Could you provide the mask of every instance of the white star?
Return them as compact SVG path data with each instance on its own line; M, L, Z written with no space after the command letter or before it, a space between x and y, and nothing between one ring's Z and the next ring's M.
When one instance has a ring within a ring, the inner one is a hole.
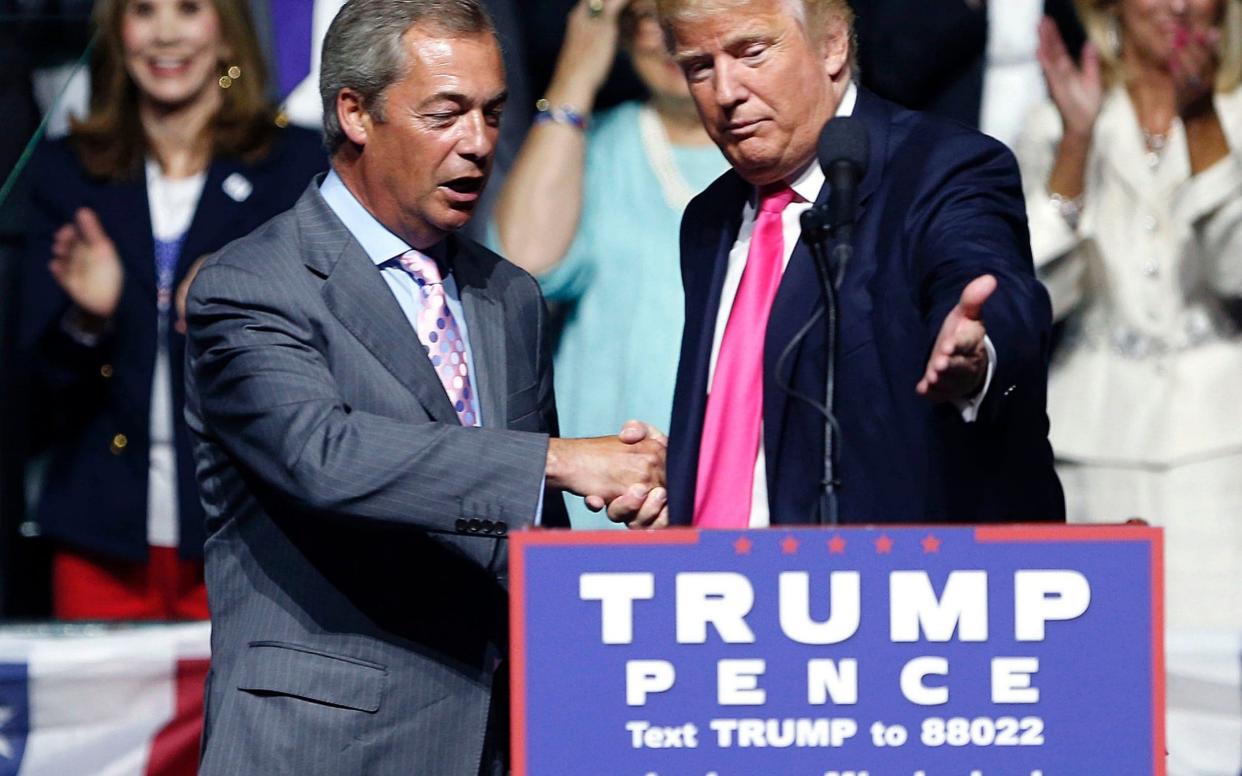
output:
M14 756L12 745L6 736L0 733L0 757L8 760L12 760ZM0 707L0 732L7 725L12 718L14 713L12 708L7 707Z

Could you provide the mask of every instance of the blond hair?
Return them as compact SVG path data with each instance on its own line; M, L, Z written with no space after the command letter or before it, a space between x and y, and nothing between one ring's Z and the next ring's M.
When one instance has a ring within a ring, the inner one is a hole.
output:
M800 21L813 41L819 42L827 30L828 20L835 16L843 22L848 30L850 62L856 61L855 53L857 48L854 26L855 14L847 0L781 0ZM673 22L692 22L700 20L713 13L734 9L754 2L754 0L657 0L657 15L667 34Z
M1121 60L1121 47L1122 33L1118 11L1119 0L1076 0L1076 5L1089 39L1098 51L1106 81L1110 84L1120 83L1123 78L1123 64ZM1242 83L1242 0L1222 0L1223 4L1220 44L1220 63L1217 73L1215 88L1216 92L1230 92Z

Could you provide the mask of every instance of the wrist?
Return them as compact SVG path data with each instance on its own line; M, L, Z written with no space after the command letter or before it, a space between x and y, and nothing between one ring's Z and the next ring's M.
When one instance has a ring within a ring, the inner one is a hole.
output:
M545 478L548 486L559 490L565 490L569 475L569 450L573 441L554 437L549 439L545 463Z
M536 102L536 111L533 121L534 126L551 123L572 127L580 132L585 132L588 125L588 119L569 104L553 104L546 98L542 98Z
M101 339L111 333L112 327L112 319L85 310L77 305L72 305L65 313L61 321L62 330L78 343L90 347L98 345Z
M585 83L580 79L564 79L556 78L549 86L542 99L547 101L549 105L557 107L566 107L581 115L588 119L594 107L595 97L600 84Z
M1073 128L1067 127L1062 136L1059 147L1059 153L1063 155L1076 155L1086 156L1090 148L1092 140L1092 128Z
M1216 113L1213 96L1210 91L1183 106L1179 113L1182 120L1187 129L1210 122L1216 119Z
M1054 208L1070 230L1077 231L1080 222L1083 208L1083 198L1081 192L1077 196L1069 197L1055 191L1049 191L1049 198Z

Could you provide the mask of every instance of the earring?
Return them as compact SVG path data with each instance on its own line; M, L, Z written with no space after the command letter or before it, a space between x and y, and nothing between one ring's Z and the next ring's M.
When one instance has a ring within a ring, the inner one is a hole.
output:
M228 68L226 74L221 76L218 81L220 88L227 89L231 87L234 81L240 78L242 74L242 69L235 65Z

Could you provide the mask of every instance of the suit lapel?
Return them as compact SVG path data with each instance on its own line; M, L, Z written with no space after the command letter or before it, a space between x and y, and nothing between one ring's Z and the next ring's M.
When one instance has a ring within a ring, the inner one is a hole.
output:
M447 423L460 423L429 360L425 355L413 329L376 267L347 229L327 206L318 192L318 181L314 181L296 206L306 266L325 280L321 291L326 304L335 317L415 396L433 419Z
M465 314L475 379L480 396L482 418L489 427L504 428L507 422L506 339L502 304L489 289L483 266L472 253L468 244L454 237L448 237L449 258Z
M1167 193L1160 189L1149 167L1136 161L1147 157L1147 151L1134 106L1123 87L1114 87L1106 93L1104 102L1097 120L1097 132L1099 136L1113 138L1112 142L1099 148L1100 163L1110 166L1114 174L1130 188L1135 198L1143 202L1149 209L1159 212L1165 208L1163 196ZM1084 215L1083 230L1088 231L1094 227L1095 218L1093 210L1089 208Z
M764 444L769 492L775 493L775 473L779 469L785 413L790 396L778 386L776 367L781 354L799 330L823 304L823 295L811 247L800 238L784 273L772 306L764 345ZM861 120L867 128L869 137L869 158L867 170L859 185L855 225L862 224L869 203L882 177L887 144L889 115L882 102L866 91L859 88L853 116ZM861 263L873 261L873 257L855 253L846 269L839 295L837 352L841 352L842 343L851 341L848 334L851 327L859 324L857 316L844 316L846 310L858 310L851 302L851 294L856 288ZM801 352L800 346L790 356L781 375L786 385L793 384L792 376L798 369ZM817 207L827 202L830 186L825 182L816 201ZM859 230L855 228L855 248Z
M215 159L208 169L202 192L182 247L175 276L175 283L179 283L192 263L209 251L207 246L218 245L217 235L242 215L256 196L262 196L262 192L255 192L253 181L240 161L227 158ZM250 186L247 196L240 196L241 189L233 189L240 197L235 198L226 194L224 184L232 176L239 186Z
M125 269L127 282L134 279L144 290L141 296L154 300L156 296L156 281L154 263L154 246L145 170L135 178L105 189L107 197L96 204L102 222L123 225L116 233L108 235L116 244Z
M702 208L711 220L684 222L687 227L698 227L697 233L682 240L683 254L681 258L686 306L685 325L670 438L672 439L669 461L669 482L680 484L670 489L670 515L677 524L690 524L693 511L700 440L702 435L709 385L708 380L712 345L729 255L740 228L743 208L751 191L751 186L731 170L707 192L714 195Z

